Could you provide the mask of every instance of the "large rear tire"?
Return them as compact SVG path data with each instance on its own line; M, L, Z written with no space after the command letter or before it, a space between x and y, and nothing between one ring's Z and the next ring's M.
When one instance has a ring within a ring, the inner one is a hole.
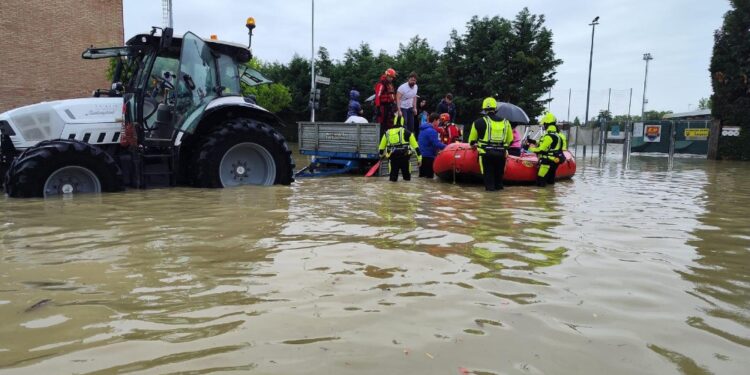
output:
M293 180L293 174L294 164L291 156L291 152L284 138L269 125L255 120L244 118L228 120L206 136L205 140L199 146L193 162L192 184L197 187L216 188L246 185L271 185L276 184L289 185Z
M122 173L118 165L110 155L97 147L75 140L54 140L42 142L33 147L26 150L12 163L5 177L5 190L8 196L17 198L40 197L51 197L59 195L74 195L86 193L114 192L123 190Z

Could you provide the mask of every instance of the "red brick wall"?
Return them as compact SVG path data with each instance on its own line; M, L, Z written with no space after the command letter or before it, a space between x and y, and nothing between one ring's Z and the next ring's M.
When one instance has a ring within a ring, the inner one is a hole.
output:
M123 45L123 11L122 0L0 0L0 113L10 109L47 100L88 97L95 88L109 88L105 74L108 64L107 60L83 60L80 53L91 45L100 46Z

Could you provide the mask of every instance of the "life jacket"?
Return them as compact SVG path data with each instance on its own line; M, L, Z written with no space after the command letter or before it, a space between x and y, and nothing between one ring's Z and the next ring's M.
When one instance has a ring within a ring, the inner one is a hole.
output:
M461 132L459 128L453 123L449 123L448 127L447 127L449 139L449 143L453 143L458 141L461 137Z
M547 159L558 164L565 162L566 158L563 152L564 148L567 142L564 137L557 133L548 133L544 136L552 138L552 142L547 150L537 152L539 159Z
M477 144L480 154L486 154L494 156L505 156L505 144L504 144L507 131L509 131L510 125L506 120L496 121L487 116L483 117L486 127L483 138L477 141Z
M380 90L380 95L376 97L375 101L375 105L379 106L386 103L391 103L395 102L395 88L392 81L388 81L385 75L382 75L379 81L374 87L376 96Z
M387 130L385 134L386 140L386 150L387 154L390 159L408 157L411 155L411 149L409 143L409 137L411 137L411 133L401 126L397 126L397 127Z

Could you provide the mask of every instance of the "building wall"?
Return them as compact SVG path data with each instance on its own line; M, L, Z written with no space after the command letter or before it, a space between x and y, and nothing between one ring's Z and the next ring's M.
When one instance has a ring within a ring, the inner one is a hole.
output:
M89 45L102 46L123 45L123 11L122 0L0 0L0 112L21 106L49 100L88 97L95 88L109 88L105 73L109 63L105 60L82 60L81 54Z

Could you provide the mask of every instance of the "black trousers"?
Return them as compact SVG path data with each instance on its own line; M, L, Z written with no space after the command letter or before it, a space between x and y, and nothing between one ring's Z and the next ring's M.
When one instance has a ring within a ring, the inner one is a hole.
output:
M422 160L421 165L419 168L419 177L434 178L434 173L433 166L435 158L422 157Z
M389 159L390 175L390 181L396 182L398 179L399 172L401 172L402 176L405 181L409 181L411 179L410 168L410 157L399 157L401 158Z
M497 156L484 154L480 156L480 162L482 163L483 173L483 177L485 185L485 189L488 191L493 191L503 189L503 178L506 159L504 154Z

